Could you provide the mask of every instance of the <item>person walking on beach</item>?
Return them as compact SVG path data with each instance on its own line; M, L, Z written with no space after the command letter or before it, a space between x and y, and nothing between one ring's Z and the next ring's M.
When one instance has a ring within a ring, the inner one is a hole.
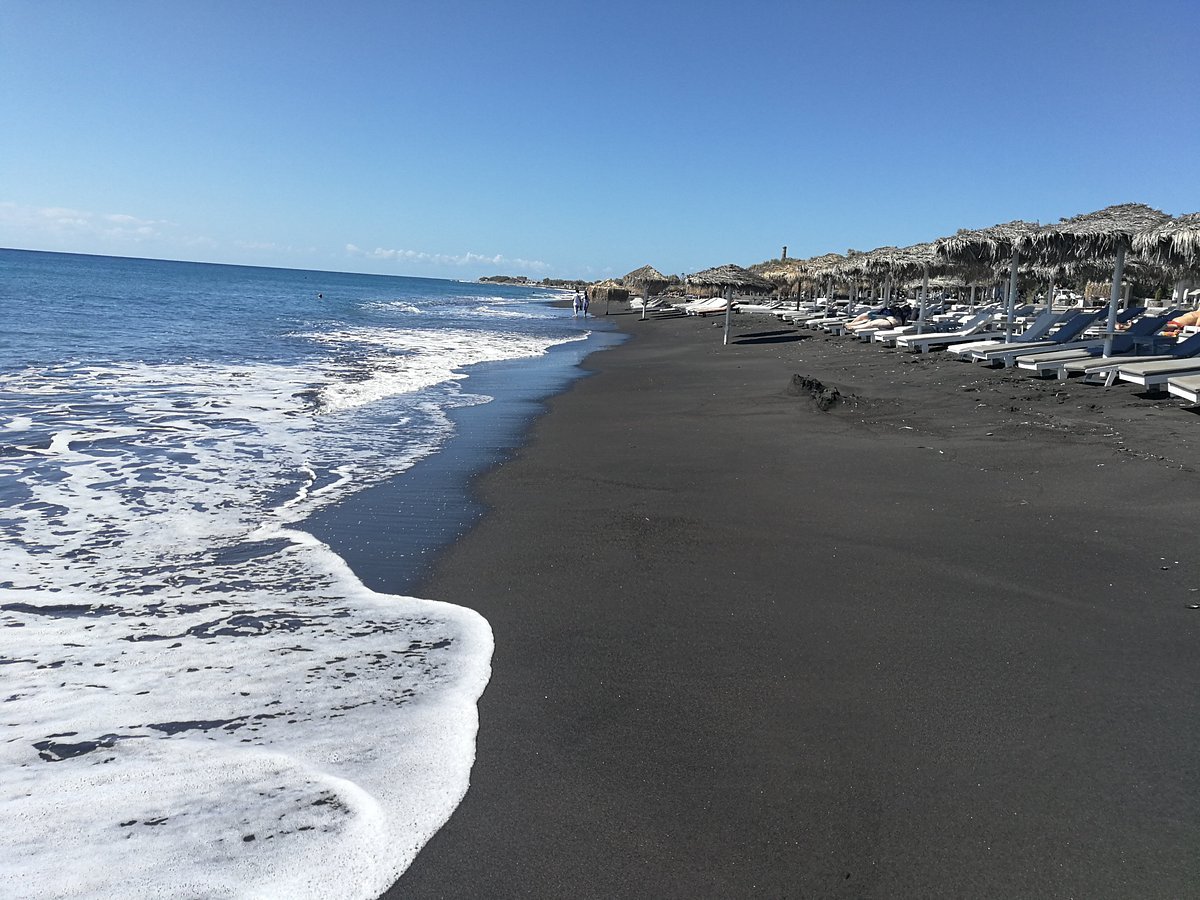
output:
M587 293L583 292L581 295L581 306L584 318L586 318L588 314L590 303Z
M573 306L573 316L578 316L583 306L583 300L579 291L577 291L574 297Z

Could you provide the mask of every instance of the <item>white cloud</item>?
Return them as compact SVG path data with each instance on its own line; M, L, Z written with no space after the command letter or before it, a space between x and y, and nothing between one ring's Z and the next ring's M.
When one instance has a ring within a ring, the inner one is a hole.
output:
M164 237L164 227L170 227L172 223L162 220L145 219L122 213L97 213L63 207L37 207L0 201L0 225L26 232L32 236L71 237L75 238L98 237L110 240L136 242Z
M401 249L376 248L372 250L365 250L349 242L346 246L347 255L387 261L409 261L446 266L450 265L462 267L484 265L504 267L507 271L541 273L549 271L550 265L540 260L529 260L521 258L510 258L500 254L489 256L472 252L456 255Z

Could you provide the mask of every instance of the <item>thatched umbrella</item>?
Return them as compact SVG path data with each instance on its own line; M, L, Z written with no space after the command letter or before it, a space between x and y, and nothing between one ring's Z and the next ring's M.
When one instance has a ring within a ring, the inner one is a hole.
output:
M1192 213L1168 219L1152 227L1135 234L1132 239L1132 249L1144 257L1169 269L1200 271L1200 213Z
M1183 300L1183 288L1187 280L1181 276L1200 274L1200 213L1192 213L1175 217L1134 235L1132 242L1132 250L1146 259L1163 267L1176 277L1175 294L1179 300Z
M1125 255L1133 244L1134 235L1167 221L1167 214L1142 203L1122 203L1045 226L1024 239L1023 246L1041 255L1043 261L1082 262L1111 258L1113 262L1112 290L1108 302L1108 324L1104 337L1104 356L1110 356L1117 325L1117 306L1121 298L1121 278L1125 268Z
M632 291L641 291L643 298L642 319L646 318L646 306L653 295L661 293L669 283L669 278L648 264L625 275L621 281L622 285Z
M709 292L710 296L724 295L725 291L738 291L751 294L768 293L773 289L773 285L765 279L737 265L729 264L708 269L685 277L689 292Z
M814 298L817 290L823 279L826 285L826 294L833 295L833 281L839 274L839 267L844 258L841 254L833 253L827 253L803 261L802 278L812 284Z
M1017 295L1018 273L1023 245L1040 227L1035 223L1015 220L979 230L961 230L955 234L935 241L933 249L935 258L952 267L977 271L983 267L993 267L1007 261L1009 272L1008 304L1005 329L1007 342L1012 339L1014 313Z

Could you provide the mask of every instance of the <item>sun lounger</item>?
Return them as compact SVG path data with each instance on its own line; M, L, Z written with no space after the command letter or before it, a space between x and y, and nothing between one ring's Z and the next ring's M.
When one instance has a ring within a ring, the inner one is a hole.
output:
M967 320L959 330L951 332L932 332L921 334L900 335L895 338L895 346L899 349L921 352L928 352L937 347L946 347L956 343L974 340L985 336L984 330L993 324L997 312L990 309L979 313Z
M1112 347L1112 354L1108 357L1101 357L1105 341L1103 337L1090 341L1087 345L1070 349L1060 349L1028 354L1017 358L1016 365L1020 368L1034 372L1039 377L1055 376L1060 380L1066 380L1070 375L1064 364L1068 362L1085 359L1112 359L1123 354L1131 354L1146 339L1151 338L1160 331L1170 318L1170 314L1154 316L1145 316L1124 332L1115 336ZM1133 357L1126 355L1126 361L1135 361Z
M693 315L704 316L719 312L723 314L728 304L728 300L719 297L686 303L682 308L687 315Z
M1053 328L1078 314L1077 309L1064 312L1043 312L1022 332L1013 336L1012 343L1024 343L1042 340ZM974 342L967 342L948 349L951 354L968 360L974 351L998 347L1005 343L1004 336L999 339L981 340Z
M913 324L893 327L885 326L861 329L855 333L861 340L869 342L890 343L900 336L910 334L915 334L917 330L917 325Z
M1200 374L1200 358L1191 357L1147 362L1132 362L1120 367L1116 371L1117 378L1144 388L1149 392L1162 391L1166 384L1172 377L1192 374Z
M1085 383L1102 383L1106 386L1111 386L1118 378L1118 372L1122 367L1151 362L1165 362L1195 359L1200 353L1200 335L1195 335L1170 346L1166 352L1149 356L1131 357L1125 360L1114 360L1106 361L1098 359L1085 362L1065 364L1068 374L1083 374Z
M1073 349L1087 342L1078 337L1099 319L1103 312L1076 315L1062 324L1054 334L1040 341L1026 342L1013 342L1002 344L996 347L980 349L972 352L970 357L974 360L989 366L1001 365L1008 367L1014 365L1016 357L1029 353L1045 352L1054 349Z
M1192 404L1200 404L1200 373L1182 376L1174 376L1167 380L1167 387L1169 394L1179 397Z

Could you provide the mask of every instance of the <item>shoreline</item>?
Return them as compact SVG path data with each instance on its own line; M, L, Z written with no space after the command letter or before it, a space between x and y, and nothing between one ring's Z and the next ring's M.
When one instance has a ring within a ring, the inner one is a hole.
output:
M383 593L419 596L413 589L426 577L434 559L475 524L485 512L472 487L475 480L510 457L519 448L530 421L543 414L547 400L587 374L580 362L623 339L599 331L582 342L569 342L551 347L548 354L559 359L531 363L523 357L468 366L461 387L463 394L489 397L486 402L465 404L446 411L455 431L446 442L399 474L309 516L302 526L342 557L366 586Z
M471 607L489 619L496 639L492 679L481 700L476 757L466 798L386 897L497 896L1069 895L1177 895L1200 881L1194 806L1200 782L1187 764L1200 722L1193 693L1200 579L1187 549L1200 517L1192 503L1195 418L1167 403L1160 410L1120 389L1044 382L931 356L916 357L793 331L768 317L737 315L728 349L711 320L639 321L621 314L610 317L636 338L583 362L595 377L576 379L534 420L520 449L474 482L486 515L440 556L418 595ZM846 401L825 409L791 380L796 373L837 388Z

